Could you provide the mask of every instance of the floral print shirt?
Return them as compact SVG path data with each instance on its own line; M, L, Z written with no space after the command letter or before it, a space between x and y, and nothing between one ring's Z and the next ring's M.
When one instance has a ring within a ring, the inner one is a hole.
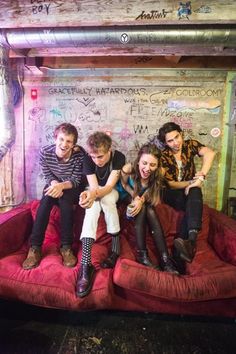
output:
M182 162L182 171L179 170L176 160L172 151L168 147L163 150L161 154L161 163L162 167L165 171L164 174L164 178L169 181L177 181L180 173L182 177L182 181L187 181L193 179L196 172L194 161L194 157L199 154L200 149L205 146L196 140L191 139L183 141L181 158Z

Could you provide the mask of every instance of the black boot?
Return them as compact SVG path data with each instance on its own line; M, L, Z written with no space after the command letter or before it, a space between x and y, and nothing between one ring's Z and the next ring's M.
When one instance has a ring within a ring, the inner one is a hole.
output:
M164 271L171 273L175 275L179 275L179 273L174 263L168 254L164 253L161 257L161 269Z
M150 259L148 255L148 251L146 250L137 250L137 256L136 258L137 262L144 265L155 269L159 269L159 267L158 266L153 264Z
M102 268L114 268L114 267L119 256L117 253L113 252L112 252L109 257L102 262L101 265Z
M174 247L173 246L172 258L177 269L179 273L179 274L184 275L186 274L186 263L180 256L180 254L178 250Z
M95 273L95 269L93 265L83 264L81 264L77 282L76 289L76 295L81 298L87 295L90 291L92 287Z
M111 234L112 240L112 244L111 253L108 257L108 258L104 260L101 264L101 267L104 268L114 268L115 265L120 253L120 237L119 233L115 234Z

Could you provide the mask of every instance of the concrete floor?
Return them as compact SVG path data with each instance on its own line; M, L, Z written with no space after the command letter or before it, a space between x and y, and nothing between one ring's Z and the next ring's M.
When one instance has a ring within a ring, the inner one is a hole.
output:
M160 314L108 311L87 312L81 313L40 308L18 303L1 300L0 305L0 323L1 327L0 336L0 354L6 354L10 353L21 354L53 353L68 354L134 354L138 353L153 354L188 354L192 353L197 354L236 354L236 320L224 318L212 318L166 315Z

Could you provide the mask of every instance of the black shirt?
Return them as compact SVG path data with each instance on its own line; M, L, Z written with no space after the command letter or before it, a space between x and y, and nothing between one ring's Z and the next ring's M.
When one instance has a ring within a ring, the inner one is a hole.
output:
M84 159L83 166L83 173L86 175L90 175L95 174L97 178L99 186L105 186L106 183L112 170L121 170L125 163L125 158L124 154L117 150L113 151L112 152L111 157L108 163L101 167L98 167L93 161L89 154L86 154Z

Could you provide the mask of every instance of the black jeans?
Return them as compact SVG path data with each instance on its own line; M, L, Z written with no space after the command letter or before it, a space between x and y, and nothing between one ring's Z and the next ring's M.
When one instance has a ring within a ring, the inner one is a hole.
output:
M78 199L80 191L80 188L73 188L63 191L63 196L59 198L51 198L53 197L43 195L39 207L37 211L36 218L33 227L30 240L31 246L36 246L41 247L44 241L45 233L49 220L51 210L54 205L58 205L60 209L61 215L61 246L71 246L73 241L73 214L74 216L73 207L74 204L78 203Z
M195 187L190 188L188 195L186 196L183 189L166 189L164 193L164 199L163 197L164 202L177 210L181 210L185 212L185 214L181 224L180 230L180 234L182 238L187 239L188 237L188 231L194 229L201 230L202 224L203 199L201 188Z

